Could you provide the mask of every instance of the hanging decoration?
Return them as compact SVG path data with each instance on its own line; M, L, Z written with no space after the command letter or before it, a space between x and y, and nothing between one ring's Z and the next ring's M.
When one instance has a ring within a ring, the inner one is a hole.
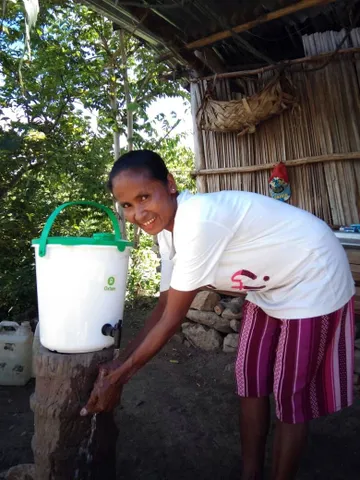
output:
M291 187L290 187L288 175L286 167L284 163L280 162L279 164L275 166L269 179L269 186L270 196L275 199L285 202L289 200L291 196Z

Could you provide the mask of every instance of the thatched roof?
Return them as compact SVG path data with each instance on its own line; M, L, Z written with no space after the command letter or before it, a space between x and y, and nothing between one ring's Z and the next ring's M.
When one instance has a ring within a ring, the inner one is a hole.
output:
M150 43L162 53L161 58L193 69L202 74L227 70L258 66L273 62L300 57L304 55L301 35L328 30L338 30L352 26L357 13L360 9L360 0L196 0L80 0L111 19L119 27L124 28Z

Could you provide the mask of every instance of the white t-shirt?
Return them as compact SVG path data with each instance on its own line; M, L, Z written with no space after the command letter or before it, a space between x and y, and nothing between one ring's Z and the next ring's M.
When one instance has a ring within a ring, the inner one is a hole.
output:
M354 283L345 251L332 231L322 220L303 210L259 194L237 191L224 191L213 193L193 195L185 190L178 197L178 206L175 218L173 233L164 230L158 236L162 265L160 290L165 291L171 287L180 291L190 291L207 286L223 291L247 293L247 299L260 307L271 317L286 319L298 319L326 315L342 307L355 293Z

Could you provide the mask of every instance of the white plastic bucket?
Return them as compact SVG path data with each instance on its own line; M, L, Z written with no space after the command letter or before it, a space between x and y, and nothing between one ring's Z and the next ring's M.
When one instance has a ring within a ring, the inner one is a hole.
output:
M40 343L50 350L62 353L82 353L100 350L111 346L114 342L113 337L102 334L102 329L105 324L115 325L122 320L123 315L130 248L128 242L122 240L116 218L112 211L106 207L90 202L69 202L56 209L48 221L40 238L32 241L35 249L37 288L40 331ZM91 238L77 237L48 237L51 226L57 215L64 207L75 204L95 206L107 212L113 224L115 234L96 234Z

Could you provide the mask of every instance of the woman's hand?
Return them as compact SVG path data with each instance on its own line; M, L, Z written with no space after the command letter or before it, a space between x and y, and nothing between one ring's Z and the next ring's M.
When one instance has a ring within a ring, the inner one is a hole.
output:
M89 414L104 412L111 412L119 404L123 386L120 382L115 382L111 374L121 366L118 360L99 365L99 373L94 385L91 395L85 407L81 410L80 415L85 416Z
M178 291L170 288L167 297L166 306L160 318L143 339L137 347L122 364L120 359L100 367L100 371L89 400L86 406L81 410L80 414L84 416L90 413L106 412L111 411L115 408L120 399L122 386L163 347L179 327L187 312L197 292L196 290L188 292Z

